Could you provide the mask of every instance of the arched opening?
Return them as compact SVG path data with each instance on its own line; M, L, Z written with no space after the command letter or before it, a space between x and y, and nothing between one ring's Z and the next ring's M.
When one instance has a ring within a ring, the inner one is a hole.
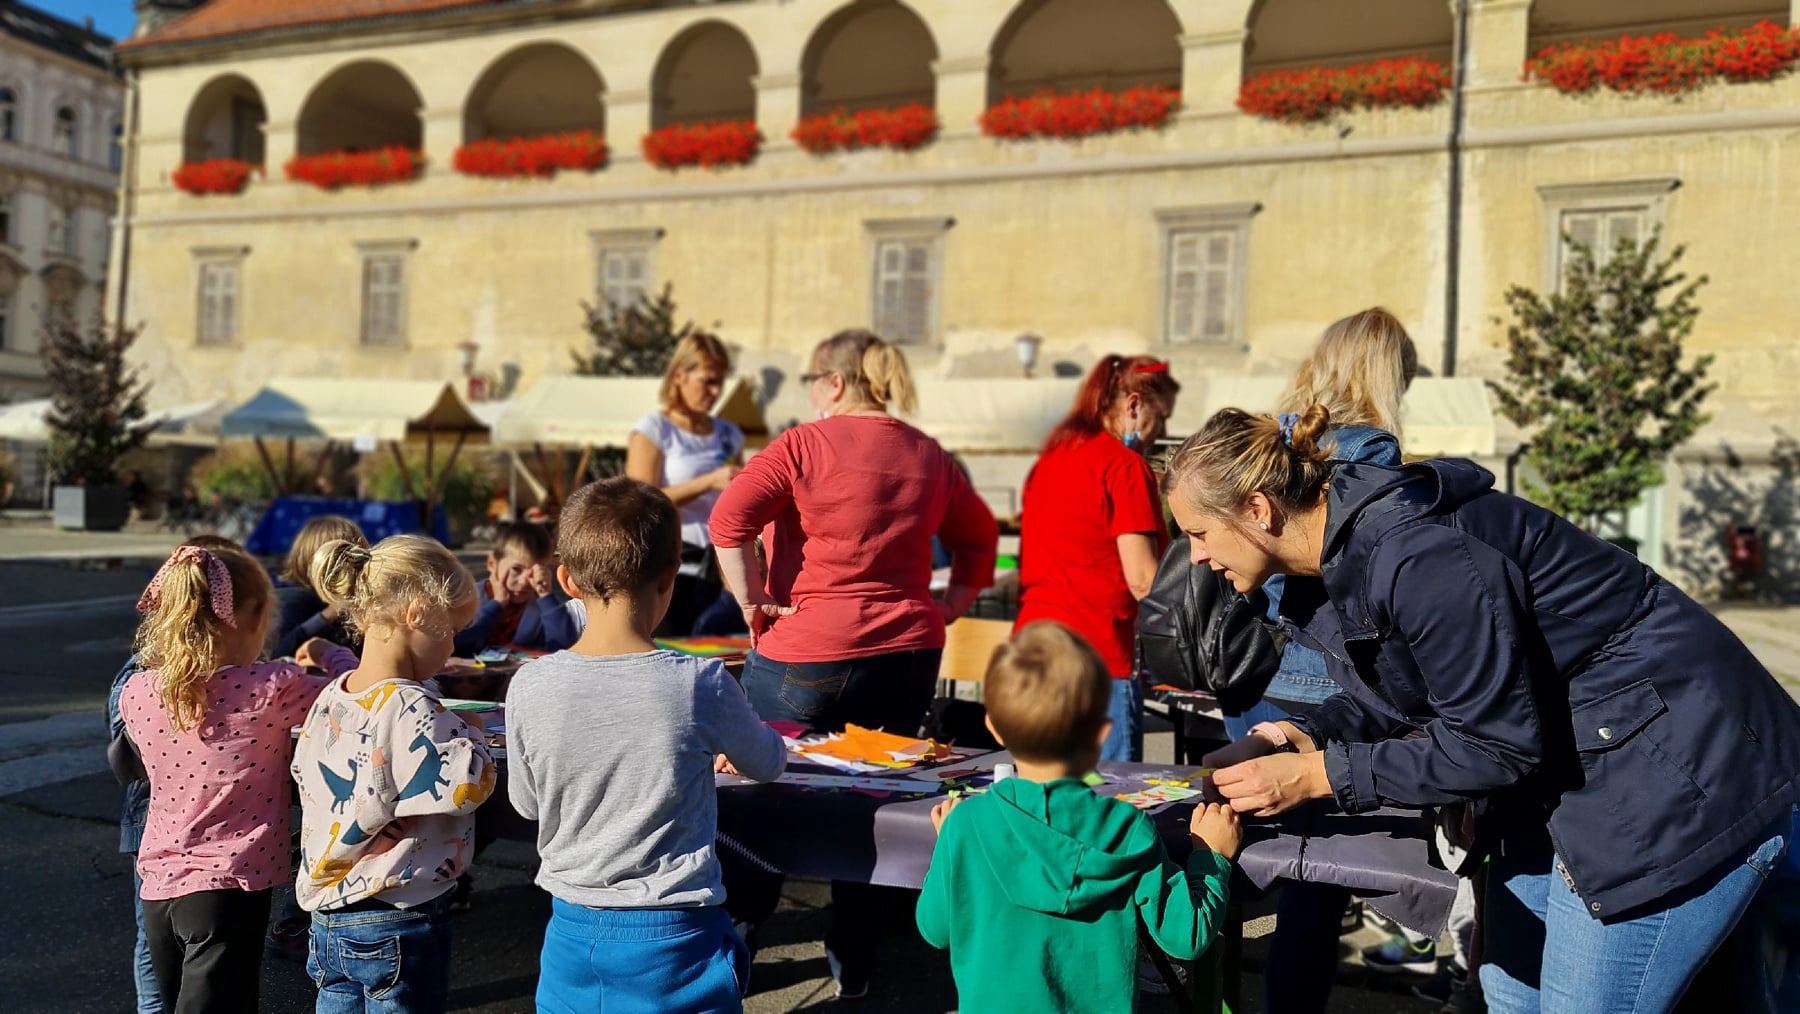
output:
M297 127L297 150L301 156L343 151L369 151L395 145L411 149L422 148L421 98L411 82L391 65L363 60L338 68L316 87L303 104Z
M481 75L464 107L464 142L536 137L578 131L604 132L603 79L586 57L562 44L544 43L525 46L500 58Z
M918 104L933 107L935 100L935 80L932 65L939 54L927 25L913 10L894 0L856 0L830 17L814 32L802 58L802 116L842 109L852 112Z
M749 41L738 29L722 22L710 21L692 27L680 34L667 46L658 62L652 85L652 128L684 124L754 121L756 116L756 94L753 80L758 73L757 59Z
M1251 13L1245 67L1247 75L1271 70L1346 66L1388 57L1421 55L1449 66L1452 60L1454 26L1449 7L1443 0L1262 0Z
M1611 40L1625 35L1642 36L1671 32L1683 37L1696 37L1716 28L1734 29L1747 27L1765 19L1786 26L1790 15L1788 2L1765 0L1536 0L1531 10L1529 51L1534 54L1547 47L1563 42Z
M267 114L260 92L248 79L238 75L228 75L213 80L203 87L192 101L185 121L183 137L183 161L191 163L220 159L236 159L252 164L262 164L265 160L265 130Z
M1104 5L1087 0L1023 0L1009 17L996 37L991 53L989 102L1025 97L1047 90L1063 93L1099 88L1116 91L1147 84L1179 89L1182 75L1181 25L1165 0L1108 0Z

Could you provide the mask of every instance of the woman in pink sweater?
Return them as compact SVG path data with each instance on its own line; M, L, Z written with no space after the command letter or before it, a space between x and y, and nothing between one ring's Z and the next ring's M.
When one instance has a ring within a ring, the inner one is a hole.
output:
M845 331L818 345L801 380L807 387L818 421L789 429L753 458L722 492L709 523L725 579L737 590L755 639L742 679L747 697L765 721L785 719L828 731L850 723L916 736L934 692L947 624L963 613L992 581L998 532L993 516L950 455L928 436L889 413L890 406L911 413L917 399L902 351L866 331ZM841 997L865 992L878 936L882 888L834 882L837 920L825 943ZM772 910L780 881L731 886L737 918L755 925ZM953 559L950 587L942 602L931 596L931 540L935 535ZM767 574L750 547L760 532L766 540Z

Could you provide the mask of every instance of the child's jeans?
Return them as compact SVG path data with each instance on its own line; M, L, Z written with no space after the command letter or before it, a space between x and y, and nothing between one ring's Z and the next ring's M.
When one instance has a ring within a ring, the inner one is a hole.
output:
M595 909L555 899L544 941L536 1000L539 1014L672 1014L741 1010L750 970L750 953L720 906L678 909Z
M152 961L150 948L146 934L143 907L141 896L142 882L136 868L135 853L126 853L132 856L133 899L136 928L136 938L133 953L133 966L137 1003L136 1008L137 1014L163 1014L164 1009Z
M313 912L307 969L318 990L316 1014L395 1014L437 1012L447 1009L451 951L449 891L434 900L410 909L399 909L374 900L360 902L345 909Z

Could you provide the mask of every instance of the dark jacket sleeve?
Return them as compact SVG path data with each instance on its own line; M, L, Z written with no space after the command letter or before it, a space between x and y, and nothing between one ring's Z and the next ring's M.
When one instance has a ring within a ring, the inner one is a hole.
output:
M294 655L300 645L312 637L321 636L323 631L332 624L321 615L325 604L317 595L303 588L297 588L293 594L282 597L279 621L279 633L275 651L276 657L288 657Z
M1327 743L1366 743L1382 741L1400 734L1407 726L1370 709L1349 693L1341 692L1328 698L1315 710L1287 719L1323 749Z
M536 613L529 642L522 636L518 641L519 646L554 652L566 649L579 639L580 633L573 618L560 599L553 594L537 598L526 620L532 620L531 614Z
M1423 678L1435 718L1424 725L1421 737L1373 742L1335 742L1325 748L1327 773L1338 800L1347 812L1364 812L1382 805L1417 807L1463 802L1516 784L1543 761L1543 729L1534 693L1533 663L1523 646L1530 643L1533 620L1518 573L1500 553L1462 532L1442 525L1422 525L1390 538L1370 560L1371 609L1393 638L1403 638Z
M465 658L474 656L487 646L488 639L504 608L499 601L483 596L479 606L476 617L469 626L457 634L454 640L453 649L456 656Z

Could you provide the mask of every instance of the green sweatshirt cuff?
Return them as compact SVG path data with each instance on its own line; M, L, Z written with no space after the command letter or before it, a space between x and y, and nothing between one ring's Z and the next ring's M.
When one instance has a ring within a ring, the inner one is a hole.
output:
M1202 846L1196 846L1190 854L1187 863L1187 870L1190 876L1215 878L1229 884L1232 870L1232 862L1215 852Z

